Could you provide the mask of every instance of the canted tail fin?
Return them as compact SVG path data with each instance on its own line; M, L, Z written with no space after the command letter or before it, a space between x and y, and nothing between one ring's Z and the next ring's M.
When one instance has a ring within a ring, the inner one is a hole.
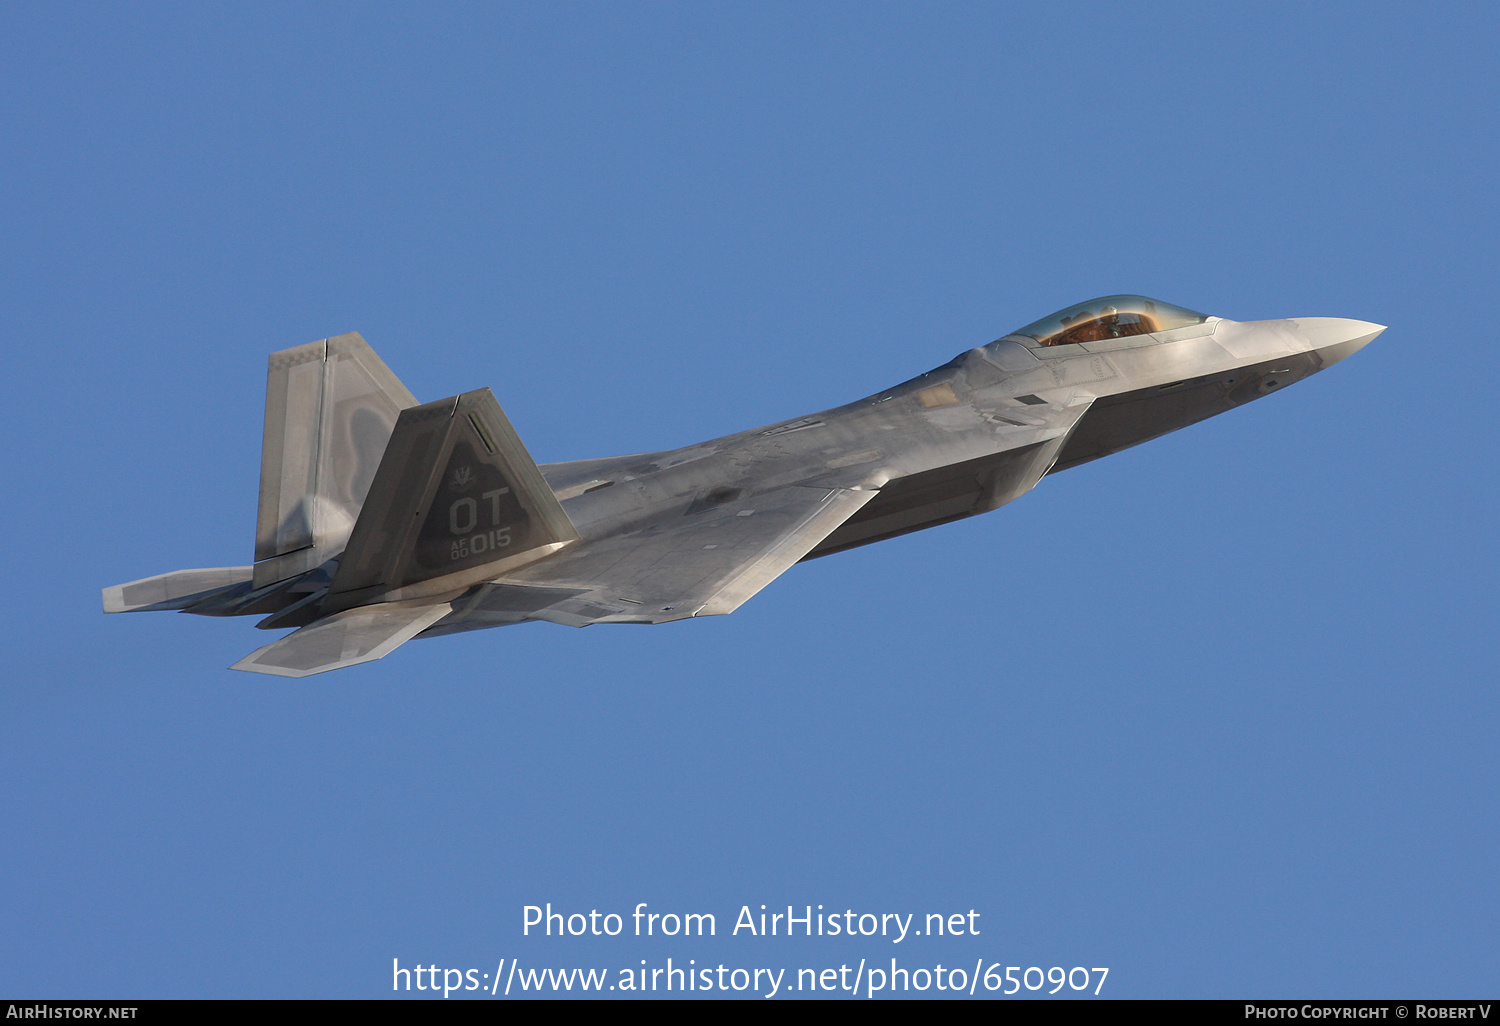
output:
M452 600L470 586L549 555L579 540L574 528L488 388L401 411L327 594L319 596L319 618L235 663L233 669L299 678L380 658L452 612Z
M418 403L358 333L349 333L273 353L269 358L264 434L253 583L257 589L297 575L321 564L344 548L366 498L400 411Z
M402 410L330 588L327 607L337 609L378 601L405 600L460 590L544 557L578 540L577 532L488 388Z
M233 668L296 678L380 658L452 612L452 601L471 587L573 545L580 537L488 388L421 405L358 335L352 333L271 354L254 566L182 570L103 589L105 612L179 610L209 616L266 615L259 628L300 628L238 661Z

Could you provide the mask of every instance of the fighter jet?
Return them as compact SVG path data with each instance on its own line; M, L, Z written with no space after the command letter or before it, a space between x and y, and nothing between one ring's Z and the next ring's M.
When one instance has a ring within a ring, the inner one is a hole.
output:
M653 624L731 612L796 563L993 510L1030 491L1045 476L1113 453L1278 391L1338 362L1372 341L1385 327L1356 319L1308 318L1238 322L1134 295L1114 295L1071 306L910 380L850 404L670 451L536 465L488 388L420 405L358 334L349 333L270 355L255 553L252 566L181 570L103 589L104 611L177 610L207 616L260 615L260 629L296 628L232 665L237 669L296 678L381 658L409 639L540 620L577 627L603 623Z

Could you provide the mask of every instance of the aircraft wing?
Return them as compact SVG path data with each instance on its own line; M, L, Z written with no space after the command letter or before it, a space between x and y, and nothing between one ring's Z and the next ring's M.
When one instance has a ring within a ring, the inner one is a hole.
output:
M629 533L592 541L508 574L454 603L454 615L426 633L441 634L531 620L545 620L573 627L598 623L657 623L692 617L730 613L795 563L878 493L872 489L793 486L774 489L695 513L676 510Z

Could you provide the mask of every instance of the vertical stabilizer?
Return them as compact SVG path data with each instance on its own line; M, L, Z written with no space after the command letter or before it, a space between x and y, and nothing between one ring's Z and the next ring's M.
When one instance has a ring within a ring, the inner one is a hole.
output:
M259 588L318 566L344 547L364 502L401 409L416 406L417 401L356 332L273 353L269 359L265 421L253 584Z
M326 607L336 609L362 604L434 596L492 579L511 569L540 559L580 540L578 534L489 389L482 389L402 411L365 505L331 585Z

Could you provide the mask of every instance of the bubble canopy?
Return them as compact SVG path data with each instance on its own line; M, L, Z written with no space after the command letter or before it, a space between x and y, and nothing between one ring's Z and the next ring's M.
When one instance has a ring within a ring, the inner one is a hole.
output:
M1207 315L1138 295L1113 295L1070 306L1020 329L1013 334L1028 336L1044 347L1106 340L1169 330L1201 323L1207 320Z

